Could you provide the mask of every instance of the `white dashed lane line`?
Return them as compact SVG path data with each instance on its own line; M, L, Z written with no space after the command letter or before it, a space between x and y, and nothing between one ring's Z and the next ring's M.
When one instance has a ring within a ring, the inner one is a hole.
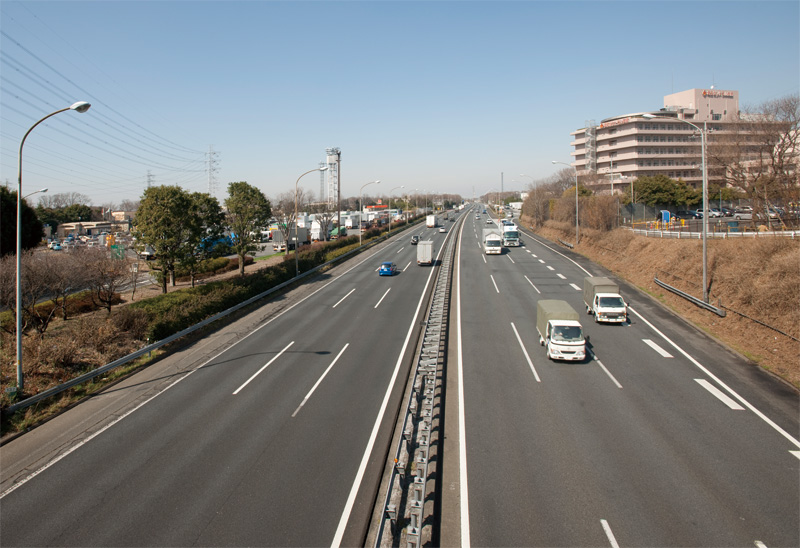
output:
M661 347L656 343L649 339L642 339L644 343L645 343L652 348L662 356L666 358L672 358L673 356L668 352Z

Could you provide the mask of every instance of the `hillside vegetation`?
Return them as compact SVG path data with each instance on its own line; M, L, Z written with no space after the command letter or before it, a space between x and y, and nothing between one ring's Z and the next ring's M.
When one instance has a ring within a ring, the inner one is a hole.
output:
M580 242L575 250L646 292L731 348L800 389L800 261L800 242L796 239L769 237L746 239L708 240L708 277L711 302L727 309L727 316L723 318L702 309L657 285L653 276L696 297L702 297L702 242L698 240L649 238L635 235L628 229L605 231L582 229ZM560 240L574 241L574 225L548 221L535 232L552 241ZM746 317L742 314L768 325L788 335L783 335ZM523 217L521 223L528 228L531 224Z

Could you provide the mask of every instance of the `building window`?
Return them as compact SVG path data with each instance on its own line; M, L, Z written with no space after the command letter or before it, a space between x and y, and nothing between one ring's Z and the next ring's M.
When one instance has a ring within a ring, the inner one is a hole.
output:
M713 114L712 116L712 120L719 121L717 120L721 120L722 116L721 114Z

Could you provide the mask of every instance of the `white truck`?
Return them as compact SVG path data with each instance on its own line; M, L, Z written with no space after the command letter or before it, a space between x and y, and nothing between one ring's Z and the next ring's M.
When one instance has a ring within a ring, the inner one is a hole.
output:
M586 307L587 313L594 315L595 322L624 323L627 321L627 305L619 293L619 287L616 283L609 279L604 277L585 277L583 294Z
M586 343L588 339L584 337L578 314L567 302L560 300L539 300L537 304L537 328L540 344L546 348L546 355L550 360L583 361L586 356Z
M433 265L433 240L428 240L426 241L419 241L417 245L417 261L418 265Z
M507 247L517 247L521 245L519 229L516 225L512 224L503 224L503 245Z
M436 215L428 215L426 219L426 226L429 228L435 228L437 225L437 219Z
M483 245L485 254L502 254L503 239L499 232L495 229L485 229L483 231Z

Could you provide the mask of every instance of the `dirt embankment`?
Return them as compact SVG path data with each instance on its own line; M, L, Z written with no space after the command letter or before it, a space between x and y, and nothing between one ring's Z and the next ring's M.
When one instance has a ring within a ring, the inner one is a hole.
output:
M575 250L648 293L708 333L800 390L800 313L800 241L787 238L764 237L753 239L709 239L707 244L708 262L707 272L711 302L729 310L724 318L702 309L657 285L653 276L698 298L702 298L702 242L698 240L657 239L634 235L631 231L623 229L605 232L588 229L581 231L581 241ZM535 232L551 240L574 241L574 228L551 221ZM791 336L786 336L741 315L753 318ZM523 219L522 224L528 228L531 224Z

